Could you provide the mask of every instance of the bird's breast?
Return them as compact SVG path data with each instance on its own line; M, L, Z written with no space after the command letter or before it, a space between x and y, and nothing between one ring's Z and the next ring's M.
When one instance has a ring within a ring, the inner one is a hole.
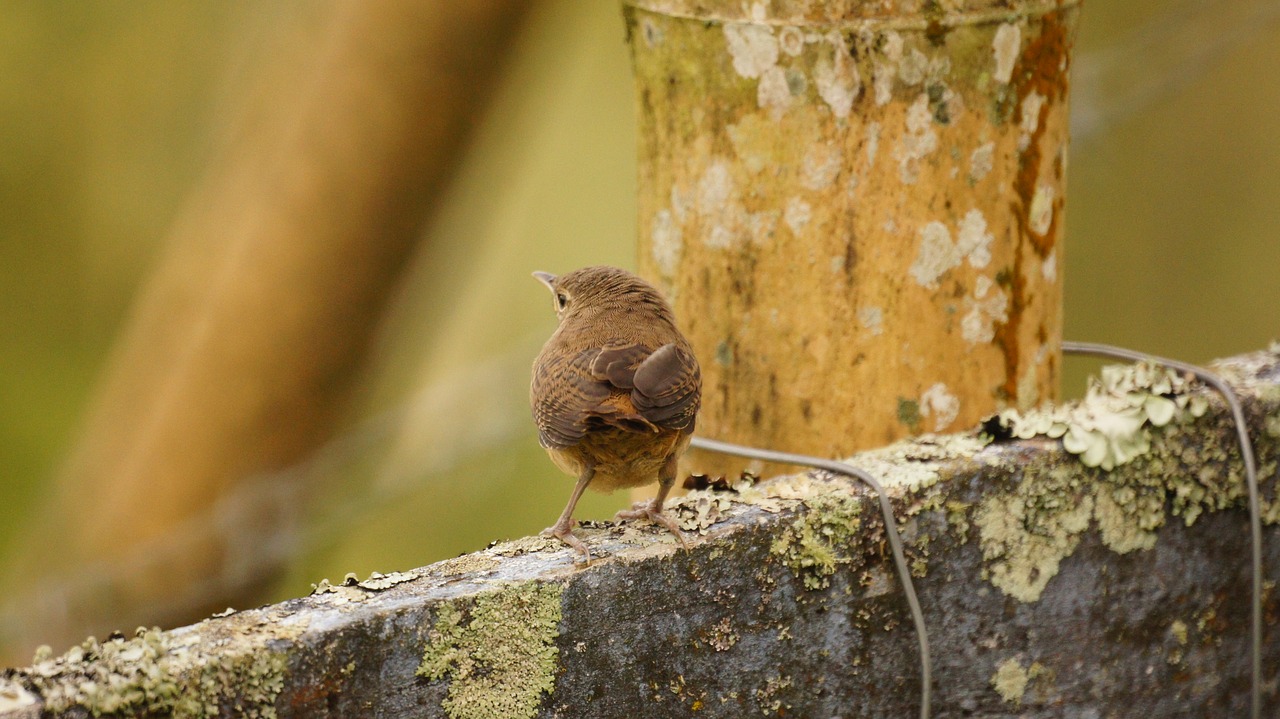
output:
M689 442L689 435L683 432L670 430L646 433L641 433L614 428L608 428L587 433L579 444L565 449L548 449L548 453L559 468L568 474L577 476L585 464L590 463L596 470L589 488L607 493L616 489L642 486L656 482L663 466L672 454L682 452Z

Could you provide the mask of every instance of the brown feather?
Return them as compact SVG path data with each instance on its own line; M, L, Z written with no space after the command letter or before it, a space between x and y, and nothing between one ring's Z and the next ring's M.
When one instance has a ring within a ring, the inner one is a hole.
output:
M675 520L663 513L663 503L675 482L678 459L689 446L700 402L701 382L697 361L686 339L677 328L671 308L652 286L627 271L601 266L582 269L557 277L544 273L534 273L554 294L560 324L535 361L530 391L531 407L542 445L558 467L578 478L564 511L546 533L561 539L590 562L590 548L573 533L573 510L583 491L589 487L604 491L659 482L657 495L642 507L617 513L620 519L645 518L666 527L686 549L688 545Z
M581 454L580 460L596 465L609 464L613 470L631 475L619 462L607 462L604 456L612 444L634 464L635 454L647 451L655 456L655 466L646 468L647 479L628 477L635 485L655 481L658 468L674 452L683 450L693 429L700 403L701 373L691 347L677 328L671 308L656 290L633 274L614 268L590 267L552 279L553 290L569 298L559 326L535 361L530 396L541 445L549 449Z

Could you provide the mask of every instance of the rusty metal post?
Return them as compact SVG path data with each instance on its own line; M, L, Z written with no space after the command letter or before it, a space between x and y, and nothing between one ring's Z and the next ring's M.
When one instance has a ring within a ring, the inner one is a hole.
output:
M913 433L959 429L1004 406L1026 407L1056 397L1060 361L1062 239L1070 52L1078 6L1077 0L957 0L942 3L697 0L626 0L625 13L635 72L639 121L639 268L671 295L684 327L702 358L705 386L699 433L724 440L825 456L841 456ZM724 471L729 460L695 456L689 470Z

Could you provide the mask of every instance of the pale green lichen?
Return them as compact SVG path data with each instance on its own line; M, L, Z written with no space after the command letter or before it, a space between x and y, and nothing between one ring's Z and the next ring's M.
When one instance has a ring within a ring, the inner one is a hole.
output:
M728 493L720 491L696 490L673 502L667 512L673 516L681 529L701 535L706 535L714 524L727 519L728 513L732 506L732 501Z
M1264 524L1271 525L1280 524L1280 492L1269 501L1262 497L1262 505L1260 515L1260 519ZM1265 476L1276 476L1280 471L1274 463L1269 466L1260 467L1260 475Z
M884 487L898 487L909 490L927 489L937 483L942 473L954 461L972 457L989 443L989 438L972 435L924 435L912 439L897 442L881 448L861 452L848 460L849 464L870 474Z
M928 569L929 547L932 541L932 537L928 534L924 533L919 533L913 543L916 554L910 560L910 569L912 576L919 578L927 576ZM916 524L914 519L910 521L912 525Z
M369 591L376 592L384 591L399 584L410 582L417 578L416 574L411 572L394 572L385 575L378 572L372 572L368 579L358 582L356 586Z
M990 680L991 685L1006 703L1020 704L1027 699L1027 690L1032 689L1032 700L1045 701L1054 690L1055 672L1038 662L1034 662L1028 667L1024 668L1016 658L1009 658L1000 664Z
M962 542L968 540L968 533L970 526L968 511L972 504L955 500L950 500L945 503L946 515L948 524L955 532L957 536Z
M1188 625L1181 620L1174 620L1170 626L1169 633L1177 644L1171 647L1166 659L1169 664L1178 664L1182 662L1185 657L1186 647L1188 640Z
M852 546L860 526L861 501L842 489L844 479L836 483L814 479L805 474L773 479L754 487L739 487L739 498L774 513L792 505L787 500L799 499L809 510L787 525L771 546L772 554L779 556L809 590L829 587L829 578L840 565L852 563L848 547ZM972 436L927 435L916 439L861 453L847 460L849 464L870 474L883 486L892 490L919 491L936 485L944 469L955 460L971 458L988 443L989 439ZM927 569L927 536L915 537L918 553L912 568L916 576L923 576ZM907 513L914 514L928 507L937 496L912 505Z
M1192 384L1182 375L1140 364L1130 367L1107 367L1102 378L1091 383L1089 396L1082 402L1042 412L1004 414L1003 419L1015 436L1030 438L1039 434L1063 438L1066 450L1077 451L1083 464L1099 468L1090 474L1046 458L1024 468L1020 484L1013 491L986 496L974 514L990 581L1007 594L1023 601L1037 601L1049 580L1057 573L1060 561L1073 552L1090 521L1096 521L1104 545L1119 553L1151 549L1169 514L1181 517L1190 526L1202 512L1221 510L1242 500L1244 490L1238 455L1233 446L1203 441L1204 427L1191 428L1209 406L1204 393L1186 394ZM1074 434L1082 440L1077 444L1066 440Z
M100 643L92 638L54 659L47 650L39 652L32 666L18 673L44 700L47 712L65 712L80 707L94 716L123 712L172 716L179 719L214 717L230 712L237 716L267 719L276 717L274 702L282 688L287 662L286 654L266 648L265 643L245 636L231 640L231 644L207 645L193 636L140 628L134 640L119 638Z
M455 603L441 604L417 674L434 680L450 677L450 686L442 707L452 719L494 719L498 717L531 717L536 714L545 694L553 692L559 650L555 643L561 618L562 584L525 582L477 597L469 610L469 622L464 616L463 607Z
M327 578L322 579L317 583L311 585L311 595L314 596L333 593L339 595L344 587L355 587L372 592L380 592L397 585L411 581L417 578L416 572L394 572L385 575L375 571L366 580L360 580L356 574L350 572L345 575L341 583L337 585L331 584Z
M1266 418L1264 426L1265 430L1269 436L1276 439L1280 439L1280 413L1276 413Z
M1011 494L993 494L983 500L974 514L984 559L988 560L987 578L1006 594L1025 602L1038 600L1050 579L1057 574L1060 561L1075 550L1081 533L1087 528L1093 508L1093 500L1088 491L1080 488L1073 472L1066 468L1056 467L1041 475L1029 475Z
M1164 523L1163 495L1151 492L1144 492L1139 495L1129 486L1114 487L1098 486L1094 498L1094 512L1104 544L1121 555L1132 551L1152 549L1156 541L1156 529Z
M446 603L441 606L429 634L430 642L424 650L422 661L416 671L417 676L424 676L430 679L439 679L445 676L455 664L461 664L462 652L459 645L463 635L462 622L463 614L454 604Z
M0 677L0 713L15 712L20 709L33 706L37 703L37 698L21 686L13 683L6 679Z
M803 501L808 509L783 530L771 546L771 552L782 559L783 563L812 591L830 586L830 578L840 565L851 563L848 550L860 527L860 504L853 496L840 492L810 497Z
M990 680L991 685L1007 703L1020 704L1024 695L1029 678L1027 670L1014 658L1009 658L1000 664Z
M754 696L758 706L763 714L779 715L785 713L785 710L791 708L788 704L775 696L793 687L794 681L791 676L778 674L767 677L764 687L755 689Z
M501 562L496 556L483 552L476 552L440 562L433 566L433 570L447 576L479 574L493 570L500 566ZM561 543L553 538L554 544L548 543L551 547L558 548Z
M706 643L716 651L720 652L727 651L739 641L739 634L733 630L730 618L724 617L705 632Z
M1016 437L1027 439L1037 436L1061 438L1065 449L1078 456L1085 465L1110 470L1150 451L1151 428L1167 426L1181 411L1198 418L1207 410L1207 401L1203 394L1188 394L1190 380L1168 368L1141 363L1132 366L1113 365L1104 367L1097 376L1090 378L1085 397L1082 401L1025 413L1009 409L1000 414L999 421Z

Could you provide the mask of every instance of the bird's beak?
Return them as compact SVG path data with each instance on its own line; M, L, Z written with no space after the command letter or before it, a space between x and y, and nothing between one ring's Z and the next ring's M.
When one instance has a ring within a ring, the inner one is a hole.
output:
M536 271L531 274L532 276L541 282L554 292L553 282L556 278L556 276L546 272L540 271Z

